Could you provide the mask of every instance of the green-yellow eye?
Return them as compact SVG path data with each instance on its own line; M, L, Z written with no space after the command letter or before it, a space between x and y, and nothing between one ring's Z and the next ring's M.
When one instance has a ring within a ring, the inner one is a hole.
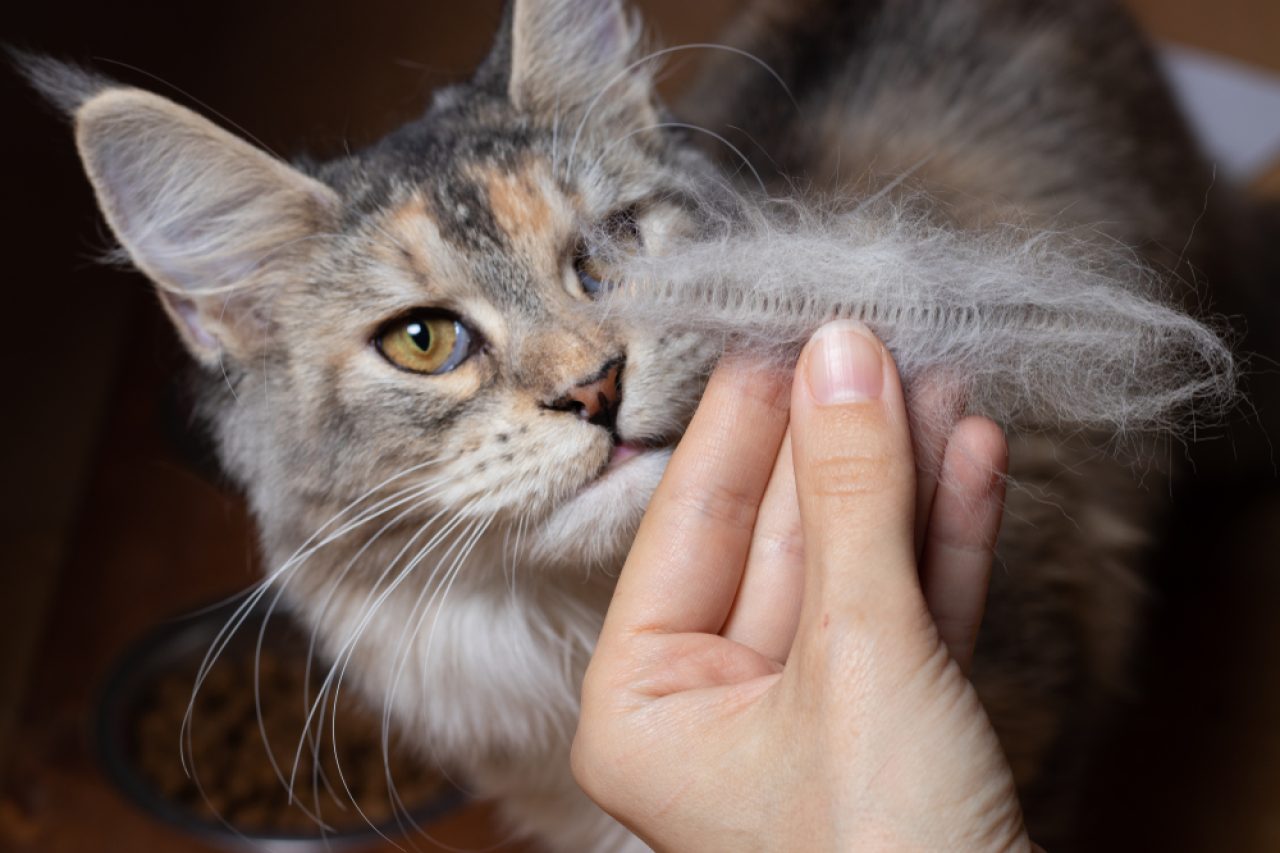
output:
M408 371L427 374L440 374L449 372L461 364L471 352L471 336L465 325L452 316L437 313L418 312L391 322L378 333L375 343L380 353L394 365Z

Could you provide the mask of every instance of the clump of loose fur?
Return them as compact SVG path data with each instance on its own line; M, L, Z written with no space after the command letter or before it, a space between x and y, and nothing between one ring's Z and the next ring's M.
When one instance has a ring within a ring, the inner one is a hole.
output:
M700 234L669 239L654 252L625 255L599 240L592 250L608 257L617 282L596 305L607 316L714 336L726 347L745 348L782 363L791 363L818 325L832 318L854 318L869 325L889 347L908 386L924 375L944 375L968 396L970 409L1015 430L1088 429L1118 435L1155 430L1176 430L1192 418L1219 415L1236 397L1236 365L1228 345L1216 329L1176 307L1163 280L1127 250L1096 238L1008 227L973 234L939 224L905 205L876 202L842 213L817 213L796 204L750 205L740 201Z

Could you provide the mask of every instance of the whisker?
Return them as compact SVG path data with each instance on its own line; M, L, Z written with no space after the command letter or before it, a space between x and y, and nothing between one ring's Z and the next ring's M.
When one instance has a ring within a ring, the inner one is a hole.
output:
M254 657L254 697L260 734L272 767L278 779L288 790L288 803L295 804L294 791L296 783L297 762L292 766L290 776L286 779L271 749L261 710L259 668L263 645L268 621L292 578L288 578L279 585L277 592L264 617L258 633ZM379 512L387 512L407 502L412 502L410 506L391 519L369 538L349 560L337 579L332 582L317 622L322 621L332 601L334 591L363 554L389 529L428 503L432 492L438 488L438 484L433 484ZM303 679L303 709L309 708L309 682L317 635L314 627L311 632ZM310 735L309 727L303 726L303 739ZM299 804L299 808L306 813L307 809Z
M759 57L747 51L727 45L711 43L687 43L657 50L639 58L630 63L608 80L588 104L573 136L566 166L571 169L574 161L578 144L582 133L591 115L609 90L623 80L639 66L664 56L695 49L718 50L738 55L755 63L765 70L780 86L798 112L799 105L781 76L767 63Z
M199 779L194 760L193 724L196 700L213 667L253 611L278 579L288 576L313 553L346 533L390 510L384 505L411 491L424 489L423 483L412 486L380 501L342 528L316 544L316 540L329 528L381 489L398 480L434 463L430 461L401 470L347 504L318 529L275 571L244 593L244 599L216 634L200 664L179 731L179 757L184 773L193 781L200 795L220 821L226 823L209 799ZM261 646L261 633L255 653L255 705L261 727L261 703L258 691L258 670ZM280 597L279 590L264 618L264 628ZM428 482L427 489L435 488L442 480ZM269 755L274 760L269 744L264 741Z
M935 157L937 152L932 152L922 157L875 193L860 202L854 209L851 215L857 215L881 200L900 186Z
M522 513L519 519L514 549L514 555L513 559L517 559L522 545L522 539L527 533L527 525L530 518L530 513ZM513 570L511 576L511 594L513 599L517 597L517 581L518 575L516 569L513 564Z
M284 593L285 584L281 584L263 617L258 633L253 662L253 696L258 730L269 763L278 780L284 785L285 778L272 749L262 710L260 669L261 655L265 634L272 614ZM299 802L295 802L290 792L289 803L296 806L323 831L331 831L320 816L318 807L314 813Z
M209 673L241 627L275 581L293 571L316 551L390 509L367 510L365 515L354 520L317 544L307 547L328 525L377 490L376 488L350 504L312 536L278 569L258 583L215 636L198 669L190 700L184 716L184 729L188 726L194 707L195 700ZM416 486L397 494L402 495L422 486ZM379 503L396 499L396 495Z
M553 115L552 126L552 138L551 155L552 175L553 179L560 179L557 173L558 165L559 134L561 120L560 99L560 95L557 94Z
M342 681L354 651L354 642L352 652L347 654L343 661L333 688L331 706L331 736L336 775L341 786L350 800L355 810L373 830L396 846L401 846L385 835L373 822L364 811L354 796L342 770L340 757L337 746L337 715ZM443 562L458 544L458 537L455 537L433 570L431 576L424 585L424 590L430 587ZM425 553L425 548L406 568L397 581L407 577L420 562ZM464 530L462 536L468 535L477 525L477 520L470 520ZM365 622L369 619L384 599L383 597L366 615ZM451 523L461 521L462 515L455 517ZM357 630L357 639L363 628Z
M196 96L175 84L155 74L137 66L118 60L101 56L95 56L93 61L117 66L149 78L167 88L178 93L204 110L220 119L250 140L280 163L284 165L287 161L259 138L244 127Z
M463 514L474 505L470 504L461 510L417 552L396 578L369 604L378 588L376 584L361 606L364 611L360 621L343 644L330 668L304 723L304 729L309 728L317 712L323 705L329 691L344 672L356 645L376 612L391 594L398 588L430 551L437 547L442 539L452 533L464 519ZM390 574L395 565L430 524L443 513L443 510L421 527L390 563L377 582L379 585ZM300 741L291 778L295 778L303 742Z
M479 541L492 523L493 515L480 524L472 526L465 543L459 550L445 576L443 587L435 587L430 597L421 607L419 615L412 622L412 630L403 632L398 645L396 670L384 699L381 740L386 781L393 811L402 830L406 828L399 818L401 814L412 823L410 813L399 794L391 772L390 755L390 731L392 698L397 691L412 649L409 641L419 634L424 620L434 604L436 616L426 647L420 659L424 663L430 659L434 628L452 586ZM445 777L456 787L460 787L450 778L442 763L433 754L433 759ZM422 598L421 592L410 613L418 612ZM436 840L417 827L418 832L431 842ZM428 744L428 748L434 752L434 744Z
M320 722L323 723L323 703L337 663L346 652L349 646L344 643L331 667L314 700L307 715L296 751L288 783L289 796L292 801L294 787L303 749L318 707L320 711ZM415 541L449 510L442 509L426 520L401 548L384 569L360 605L361 610L366 609L385 579L391 574L402 557L412 548ZM313 627L308 655L308 680L310 673L310 664L314 657L314 651L317 635ZM339 584L335 582L330 585L330 594L326 597L325 610L326 614L333 599L333 595ZM343 578L356 561L354 557L343 571ZM358 636L360 628L353 630L350 642L354 642ZM411 563L406 571L413 568Z
M768 195L767 187L761 176L755 167L741 150L721 134L704 127L689 123L672 121L655 123L650 125L632 130L610 142L593 163L598 164L615 147L635 135L656 129L673 128L690 130L705 134L717 140L730 149L742 162L745 167L751 172L763 194Z
M303 706L304 710L310 706L310 683L312 668L319 636L319 626L323 624L331 608L338 589L357 562L372 545L388 530L425 505L425 500L414 504L390 520L371 536L351 558L337 576L330 582L328 591L314 619L310 632L303 679ZM316 736L312 741L313 758L318 758L316 752L319 746L318 731ZM289 785L291 798L293 782L292 777ZM313 768L320 766L315 762ZM323 780L328 785L327 777Z

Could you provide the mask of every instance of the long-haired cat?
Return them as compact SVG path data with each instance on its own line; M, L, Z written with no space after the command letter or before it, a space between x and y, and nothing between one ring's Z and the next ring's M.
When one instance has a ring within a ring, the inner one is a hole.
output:
M582 315L603 285L583 235L604 233L642 253L699 227L699 198L757 178L779 195L805 189L845 197L899 193L929 227L976 240L1013 222L1030 231L1091 230L1099 248L1123 244L1154 269L1207 264L1205 229L1194 229L1210 180L1133 25L1108 0L754 0L675 120L655 96L652 61L637 61L638 24L616 0L513 0L491 54L469 82L438 91L424 114L370 147L324 163L285 164L165 98L43 60L28 66L34 80L74 117L77 143L103 212L130 260L152 280L181 337L206 374L202 406L226 469L251 502L271 576L260 595L278 597L313 628L331 669L325 688L354 683L407 743L462 774L468 788L498 800L513 828L561 851L628 849L638 844L578 791L567 763L581 675L630 539L720 349L692 330ZM1012 459L1015 480L974 678L1015 768L1033 836L1052 845L1070 824L1070 795L1140 625L1141 563L1161 508L1161 488L1140 488L1128 468L1077 444L1068 430L1015 438Z

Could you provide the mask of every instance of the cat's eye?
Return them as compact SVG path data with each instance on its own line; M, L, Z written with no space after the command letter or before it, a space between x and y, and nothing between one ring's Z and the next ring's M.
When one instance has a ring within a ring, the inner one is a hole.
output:
M636 207L628 207L611 214L600 226L610 251L624 253L638 251L642 246ZM609 279L605 261L595 253L584 240L575 252L573 268L582 292L590 298L594 298L607 287Z
M586 252L580 252L574 260L574 269L583 292L590 297L596 297L604 288L605 273L599 267L594 257Z
M396 367L417 373L437 375L454 370L472 353L472 335L464 324L454 316L438 312L419 311L391 322L380 330L374 340L377 350Z

